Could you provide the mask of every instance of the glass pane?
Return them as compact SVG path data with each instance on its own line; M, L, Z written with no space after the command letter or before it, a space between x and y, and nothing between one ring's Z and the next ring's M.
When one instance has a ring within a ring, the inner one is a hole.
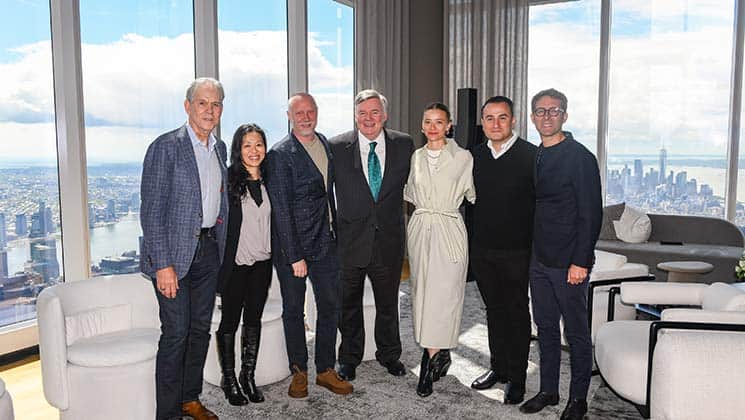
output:
M315 97L319 107L319 118L317 130L329 137L348 131L354 127L353 114L354 86L353 63L354 55L353 9L332 0L308 0L308 67L309 91Z
M0 33L0 95L3 99L0 109L0 129L4 134L4 141L0 142L0 327L36 317L35 302L37 294L45 287L62 280L59 194L55 124L49 4L46 0L14 0L5 4Z
M221 125L221 137L229 146L234 132L239 125L246 123L256 123L265 130L269 145L283 138L288 133L288 122L286 114L288 91L287 52L287 9L285 0L270 2L259 0L219 0L218 5L219 53L220 77L226 92Z
M576 139L594 153L597 148L597 115L598 93L600 16L600 0L582 0L563 3L557 3L530 7L528 79L528 95L529 99L541 90L554 88L565 94L568 100L568 119L564 126L564 130L570 131ZM528 139L537 145L541 139L530 120L524 122L528 127Z
M141 234L139 219L139 191L141 164L147 147L158 135L181 126L186 120L183 104L186 87L194 78L193 11L191 0L172 0L168 2L145 0L124 2L112 0L80 0L83 80L85 111L89 206L90 248L93 275L134 272L139 271L139 238Z
M620 1L613 1L611 48L607 203L625 202L650 212L724 217L724 205L728 119L734 0L647 1Z

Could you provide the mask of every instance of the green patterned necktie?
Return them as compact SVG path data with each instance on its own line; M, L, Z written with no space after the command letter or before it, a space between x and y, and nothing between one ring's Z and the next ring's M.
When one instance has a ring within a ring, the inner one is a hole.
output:
M370 148L368 156L368 179L371 192L373 197L375 201L377 201L380 188L382 183L381 170L380 162L376 153L375 152L376 142L370 142Z

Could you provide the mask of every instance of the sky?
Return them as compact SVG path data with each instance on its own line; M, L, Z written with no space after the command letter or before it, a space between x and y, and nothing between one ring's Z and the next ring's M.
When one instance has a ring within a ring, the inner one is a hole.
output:
M664 144L670 158L676 155L710 155L725 156L727 148L734 0L703 1L695 0L616 0L612 2L611 54L608 155L656 154ZM576 2L532 7L530 16L529 91L531 95L544 88L555 87L568 95L568 122L564 125L592 150L596 150L600 19L600 0L585 0ZM537 134L531 129L528 136L537 140Z
M734 0L701 1L697 0L615 0L613 4L610 88L609 155L655 154L664 143L670 158L679 155L726 155ZM83 76L88 163L140 162L148 144L159 134L183 124L185 117L182 105L185 87L194 75L191 0L108 1L80 0ZM267 130L270 144L282 138L288 129L285 115L287 91L286 8L285 1L241 0L219 0L218 8L220 78L227 89L221 137L229 141L237 124L254 121ZM4 0L6 13L0 19L0 71L8 82L0 83L0 126L7 139L0 143L0 161L56 161L48 0ZM530 8L529 95L549 86L564 91L569 98L567 129L595 152L596 144L600 0L585 0ZM309 87L319 103L319 131L331 135L352 128L353 72L353 21L351 9L329 0L309 0ZM538 136L530 127L529 138L535 142Z
M189 0L123 2L80 0L83 82L88 164L141 161L147 146L157 135L183 124L186 118L183 108L184 91L194 76L192 4ZM240 123L254 122L266 128L270 144L286 136L287 65L286 4L282 2L220 0L218 12L220 78L227 92L220 136L227 141ZM56 159L48 1L11 0L0 29L0 69L12 83L0 84L0 93L6 100L0 103L0 129L10 135L5 138L25 140L0 142L0 162L52 162ZM329 0L309 0L309 87L319 103L319 131L330 135L352 128L353 75L352 70L353 56L352 9Z

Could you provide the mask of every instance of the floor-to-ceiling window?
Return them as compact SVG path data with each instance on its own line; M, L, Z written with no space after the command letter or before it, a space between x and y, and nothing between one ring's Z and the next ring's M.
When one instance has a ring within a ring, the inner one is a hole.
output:
M330 137L353 128L353 101L354 97L353 50L354 46L353 23L353 8L332 0L308 0L308 69L309 91L316 99L319 107L318 130Z
M256 123L265 130L269 145L281 139L287 134L288 122L286 114L288 89L287 44L287 3L282 1L270 2L259 0L219 0L218 5L218 18L219 66L220 78L226 91L221 126L221 135L223 140L229 143L237 127L245 123Z
M141 163L149 143L160 134L183 125L186 119L183 103L187 86L194 77L193 9L191 0L176 0L165 2L154 0L118 1L80 0L83 83L85 114L88 185L88 204L90 235L91 270L94 275L139 272L139 239L141 232L139 221Z
M567 121L563 128L572 132L575 138L589 149L595 153L597 141L597 116L600 9L600 0L583 0L563 3L555 3L530 7L528 101L539 91L553 87L565 94L568 98ZM541 141L531 121L524 121L528 128L528 139L536 144Z
M637 1L620 0L612 2L611 45L607 179L607 203L625 202L651 212L725 217L725 184L726 176L734 0L704 1Z
M60 281L63 275L61 243L59 194L52 72L52 59L49 2L40 0L8 0L5 5L0 27L0 87L0 130L4 134L0 145L0 328L35 318L35 298L43 288Z

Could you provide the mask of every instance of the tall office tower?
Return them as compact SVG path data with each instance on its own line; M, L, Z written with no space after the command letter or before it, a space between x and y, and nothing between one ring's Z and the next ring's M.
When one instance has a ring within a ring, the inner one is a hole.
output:
M4 249L6 247L7 243L7 229L5 215L4 213L0 213L0 250Z
M44 209L44 213L43 213L45 233L49 234L54 232L55 228L52 216L52 211L50 207L45 207Z
M0 279L7 279L9 276L8 260L7 255L7 251L4 249L0 249Z
M135 212L139 212L140 208L140 197L139 193L132 193L130 200L130 209Z
M39 238L31 240L30 247L31 268L42 276L46 282L57 279L60 275L59 264L57 259L56 240L51 238Z
M666 172L667 156L667 152L664 146L663 144L663 146L660 150L659 159L659 169L660 183L662 184L666 183Z
M16 213L15 231L16 235L20 236L24 236L28 234L28 222L27 217L25 213L17 214Z
M89 203L88 208L88 218L89 228L91 229L94 227L96 220L95 208L92 203Z
M42 238L46 236L44 225L44 220L43 213L39 212L35 212L37 213L32 214L31 223L31 229L29 234L29 238Z
M636 186L639 187L641 186L641 182L644 176L642 160L640 159L635 159L634 162L634 171L633 175L635 180Z
M106 214L106 221L116 221L116 207L115 200L113 199L109 199L107 203Z

